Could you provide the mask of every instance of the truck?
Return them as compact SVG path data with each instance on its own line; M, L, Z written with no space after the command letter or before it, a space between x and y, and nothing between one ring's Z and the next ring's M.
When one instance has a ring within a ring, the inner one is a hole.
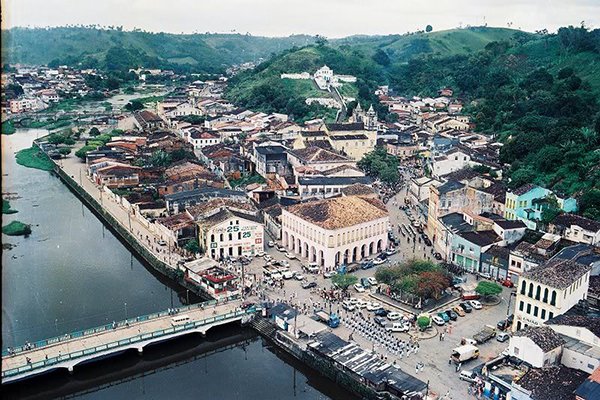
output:
M336 328L339 326L340 322L338 315L335 313L327 313L327 312L323 310L319 310L315 312L315 319L324 323L330 327L332 328Z
M480 344L484 343L493 338L496 336L496 328L490 325L485 325L482 330L474 335L473 338L478 344Z
M479 358L479 349L475 346L470 344L466 344L453 349L451 355L451 360L456 364L465 362L469 360Z
M462 300L478 300L481 296L477 293L474 291L464 291L461 295Z

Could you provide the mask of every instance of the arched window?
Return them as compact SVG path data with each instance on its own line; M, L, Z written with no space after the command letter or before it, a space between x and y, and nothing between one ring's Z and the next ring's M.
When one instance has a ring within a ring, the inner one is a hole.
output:
M229 233L228 236L228 240L230 241L234 240L233 239L232 233Z
M551 298L551 302L549 303L553 306L557 305L556 304L556 299L557 295L556 290L553 290L552 293Z
M223 234L221 232L220 237L220 242L223 242L224 238Z
M535 298L536 300L540 300L541 292L541 286L539 285L537 285Z
M548 302L548 296L549 292L548 288L545 288L544 291L543 302L546 303Z
M524 295L525 295L526 291L526 282L524 279L521 286L521 294Z
M215 236L216 235L212 234L211 233L210 242L214 242L215 240Z
M533 283L530 283L529 285L528 296L532 298L533 298L533 290L534 286Z

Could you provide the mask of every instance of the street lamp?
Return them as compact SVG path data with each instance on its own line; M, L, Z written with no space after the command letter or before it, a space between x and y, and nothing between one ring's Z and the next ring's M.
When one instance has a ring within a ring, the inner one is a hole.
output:
M127 316L127 304L125 301L124 305L125 309L125 317L126 321L128 319Z
M516 292L511 292L508 298L507 315L507 319L510 314L510 310L511 302L513 296L516 297Z

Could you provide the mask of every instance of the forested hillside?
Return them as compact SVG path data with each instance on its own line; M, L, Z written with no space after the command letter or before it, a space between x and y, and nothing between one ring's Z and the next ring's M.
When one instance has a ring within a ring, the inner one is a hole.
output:
M2 31L2 58L4 63L47 64L62 64L104 68L106 56L110 50L126 54L127 68L144 67L170 68L180 71L215 73L223 72L227 66L237 63L255 61L294 46L302 46L315 42L315 37L301 35L278 38L270 38L236 34L174 34L77 27L62 27L58 28L15 28Z

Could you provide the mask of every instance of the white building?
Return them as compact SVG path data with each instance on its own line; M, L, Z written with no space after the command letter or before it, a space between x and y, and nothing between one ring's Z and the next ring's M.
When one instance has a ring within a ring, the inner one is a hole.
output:
M183 137L190 143L194 146L194 149L201 149L204 147L213 145L217 144L221 142L221 138L219 134L199 130L194 127L182 129Z
M600 246L600 222L596 221L570 213L565 213L557 216L551 223L552 233L560 234L564 238L574 242L590 244L591 245Z
M561 336L548 326L530 326L517 332L511 337L509 345L509 354L522 360L528 363L535 368L547 367L555 364L559 362L562 351L562 347L565 343Z
M417 204L425 200L429 200L430 186L437 186L442 185L440 181L427 177L421 177L419 178L411 178L409 189L410 200L415 204Z
M317 70L314 75L314 79L318 87L322 90L329 90L330 85L333 83L333 71L328 66L324 65L324 66Z
M515 315L512 330L517 331L524 327L541 325L546 321L565 312L578 303L578 301L587 297L591 267L568 260L552 259L547 262L522 274L519 280L515 308Z
M289 79L300 80L305 79L307 80L311 78L309 73L307 72L303 72L301 73L284 73L280 75L281 80L282 79Z
M315 262L326 270L330 270L340 265L358 262L363 258L373 255L387 248L388 240L387 230L389 223L389 218L385 205L376 199L369 199L356 196L347 196L296 204L282 210L282 237L283 245L292 251L308 258L308 262Z

